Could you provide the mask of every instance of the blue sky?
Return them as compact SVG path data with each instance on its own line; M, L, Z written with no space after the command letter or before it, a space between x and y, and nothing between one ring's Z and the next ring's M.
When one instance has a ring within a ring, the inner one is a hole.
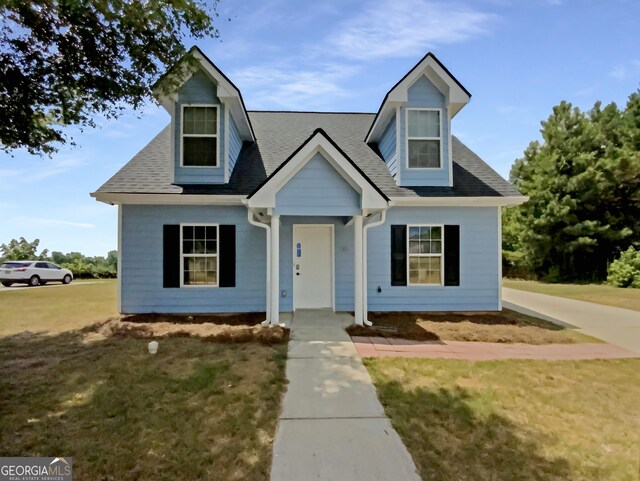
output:
M220 0L219 39L197 43L239 87L249 109L344 111L375 112L386 92L430 49L473 95L472 100L453 120L453 133L506 178L511 165L531 140L539 139L539 124L563 98L586 110L597 100L624 105L629 94L640 88L640 3L636 0L491 0L433 2L428 0L326 0L312 3L292 0ZM164 109L150 106L137 115L129 114L112 123L98 118L99 129L72 132L78 146L65 148L51 158L34 157L22 152L0 157L0 243L22 236L41 239L41 247L63 251L80 251L88 255L104 255L116 246L116 208L96 202L88 196L122 166L170 120Z

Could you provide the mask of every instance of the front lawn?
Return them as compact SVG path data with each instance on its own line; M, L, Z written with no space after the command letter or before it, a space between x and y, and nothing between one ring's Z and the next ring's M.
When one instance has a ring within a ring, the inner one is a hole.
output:
M626 288L619 288L602 284L551 284L533 281L504 279L503 282L504 287L561 297L607 305L640 311L640 289Z
M4 336L19 333L24 331L57 333L69 330L81 328L93 323L104 320L117 314L116 296L117 280L110 279L93 282L89 284L60 286L55 285L15 290L7 289L0 290L0 336Z
M640 472L640 387L638 380L640 360L549 361L501 361L477 362L396 358L368 358L364 360L373 379L386 412L409 450L423 479L431 481L448 480L470 481L487 480L583 480L636 481Z
M86 333L76 331L52 335L24 333L0 338L0 413L0 456L73 456L74 479L113 480L190 480L213 479L236 480L266 480L269 476L272 443L285 382L284 369L286 345L268 346L250 343L236 344L205 342L199 339L177 337L161 339L158 354L147 353L147 340L124 337L113 337L87 343ZM67 291L78 292L79 286Z
M368 319L373 322L373 327L351 325L346 330L353 336L376 336L409 339L419 341L439 340L514 343L542 344L561 343L575 343L582 342L597 343L601 341L583 334L575 330L566 328L541 319L529 316L504 308L502 312L470 313L448 313L374 312L369 313Z

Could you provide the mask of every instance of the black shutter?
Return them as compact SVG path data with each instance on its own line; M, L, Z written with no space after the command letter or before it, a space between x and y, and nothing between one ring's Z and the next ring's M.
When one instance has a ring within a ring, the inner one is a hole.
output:
M391 225L391 286L407 286L407 229L406 225Z
M163 225L163 288L175 288L180 287L180 225Z
M445 225L444 232L444 266L445 270L444 277L444 286L460 286L460 225Z
M219 238L218 242L219 248L218 252L219 260L219 287L235 287L236 283L236 225L219 225Z

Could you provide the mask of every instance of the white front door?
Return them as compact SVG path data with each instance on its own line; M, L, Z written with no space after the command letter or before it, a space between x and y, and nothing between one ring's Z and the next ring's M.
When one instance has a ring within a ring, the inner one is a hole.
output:
M294 309L303 308L333 308L333 302L333 225L293 225L293 299Z

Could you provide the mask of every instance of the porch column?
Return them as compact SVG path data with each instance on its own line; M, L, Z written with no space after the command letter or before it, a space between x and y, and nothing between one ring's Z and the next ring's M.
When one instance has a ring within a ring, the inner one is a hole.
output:
M363 216L354 216L354 249L355 253L354 264L354 300L355 322L360 325L364 325L364 313L363 309L364 305L363 300Z
M271 252L270 267L270 287L269 289L271 298L270 307L270 322L273 326L279 324L279 247L279 228L280 226L279 215L271 215L271 227L270 232L271 236L270 243Z

